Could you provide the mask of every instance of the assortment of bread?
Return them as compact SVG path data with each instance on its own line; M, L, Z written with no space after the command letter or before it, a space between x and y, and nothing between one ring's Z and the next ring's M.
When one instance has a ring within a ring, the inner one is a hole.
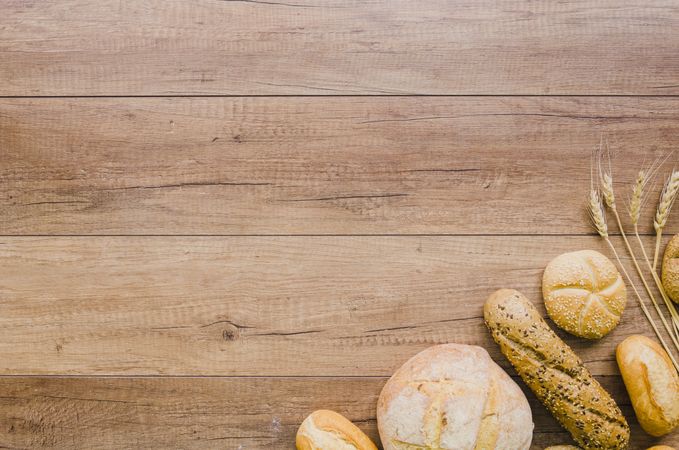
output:
M531 410L522 391L481 347L458 344L445 344L432 347L417 354L400 367L384 386L377 403L377 421L380 438L385 450L485 450L496 449L521 450L530 448L533 429ZM609 450L627 449L631 431L615 401L593 377L572 349L556 335L529 300L516 290L501 289L489 296L484 305L484 320L494 340L525 383L580 446L556 445L544 450ZM557 326L574 335L589 339L600 339L618 325L626 303L626 287L615 265L601 253L585 250L559 255L549 263L543 274L542 289L548 315ZM664 349L653 340L634 334L619 344L616 351L617 362L639 423L646 432L654 436L667 434L679 426L679 375ZM377 450L376 446L361 430L340 414L319 409L306 418L297 432L297 450ZM679 238L677 234L669 244L662 263L662 284L673 301L679 301ZM663 444L646 450L675 450Z
M428 348L413 357L397 370L384 387L379 398L377 408L377 419L380 437L385 450L414 449L457 449L461 450L486 449L527 450L531 444L533 427L531 411L526 398L518 386L490 357L482 347L457 344L446 344Z
M590 339L600 339L618 325L626 303L626 289L622 278L615 266L609 259L600 253L592 250L583 250L559 255L548 264L543 274L542 287L545 304L549 316L557 326L574 335Z
M653 340L641 335L632 335L619 344L616 350L616 357L625 385L630 396L635 413L640 424L645 431L654 436L663 436L679 426L679 376L665 350Z

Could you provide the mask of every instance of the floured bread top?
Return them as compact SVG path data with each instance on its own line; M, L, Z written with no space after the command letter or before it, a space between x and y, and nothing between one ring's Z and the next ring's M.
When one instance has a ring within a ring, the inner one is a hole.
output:
M486 351L479 347L455 344L447 344L432 347L420 353L404 364L386 384L379 398L377 415L379 431L385 450L396 449L410 450L483 449L505 449L517 450L529 448L533 429L531 412L525 397L519 388L500 367L491 360Z
M600 253L592 250L584 250L559 255L550 262L544 271L542 288L546 308L551 319L561 328L576 336L592 339L601 338L617 326L626 303L626 288L622 278L614 264L606 257Z

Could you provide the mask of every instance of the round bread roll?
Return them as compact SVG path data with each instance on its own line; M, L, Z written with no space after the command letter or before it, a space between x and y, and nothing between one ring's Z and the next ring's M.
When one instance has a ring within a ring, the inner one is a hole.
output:
M676 234L669 242L666 247L665 250L662 263L662 281L663 287L667 295L675 302L679 302L679 234Z
M649 448L646 450L675 450L674 448L666 445L658 445Z
M357 427L351 422L343 416L335 412L328 410L317 410L311 414L303 421L298 430L296 437L296 446L297 450L377 450L375 444Z
M626 288L621 276L614 264L606 257L600 253L592 250L583 250L559 255L548 264L543 275L542 287L544 300L548 314L557 326L574 335L589 339L598 339L604 336L617 326L626 304Z
M493 362L486 351L480 347L457 344L446 344L432 347L421 352L405 363L387 382L380 395L377 408L377 419L380 436L385 450L422 449L454 450L491 449L521 450L530 448L533 427L531 411L526 398L520 388L498 365Z
M638 335L632 335L619 344L616 350L616 357L624 383L630 396L635 413L642 428L648 433L654 436L661 436L670 432L679 425L679 376L669 357L662 347L654 341L644 336Z

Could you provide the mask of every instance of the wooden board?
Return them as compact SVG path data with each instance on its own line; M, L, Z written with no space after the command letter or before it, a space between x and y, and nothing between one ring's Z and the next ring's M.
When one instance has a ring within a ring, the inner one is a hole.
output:
M213 449L249 449L254 448L293 449L294 435L299 424L309 412L319 408L331 408L344 414L377 441L375 403L385 379L378 378L79 378L1 377L0 382L0 445L9 448L107 448L125 449L158 448ZM542 450L545 446L569 442L569 438L528 391L536 428L531 449ZM679 444L677 437L654 439L642 432L632 418L633 414L618 377L601 377L600 381L620 403L623 411L632 425L632 449L644 449L654 443Z
M449 0L225 0L178 1L6 0L0 3L0 359L0 448L103 449L175 448L290 449L297 426L315 408L331 408L343 413L376 439L375 401L387 377L410 356L428 346L451 341L482 345L516 379L480 320L482 302L496 287L519 287L542 309L538 284L545 264L556 254L585 247L608 251L591 232L582 204L589 185L590 153L604 134L615 151L615 184L621 206L637 169L679 147L679 5L673 0L571 0L562 2ZM652 334L632 297L618 329L594 344L561 334L620 404L632 427L632 450L656 443L639 429L613 358L614 346L630 333ZM535 423L533 450L571 441L528 391ZM651 215L662 181L659 177L650 192L641 233L652 234ZM667 234L679 232L679 222L672 216ZM661 441L679 447L679 433ZM675 153L668 161L663 176L678 158Z
M676 54L679 5L673 0L634 1L624 0L552 2L473 0L432 0L415 2L407 0L309 0L269 1L247 0L186 2L181 0L126 1L72 0L4 0L0 22L0 95L152 95L201 94L259 95L414 94L679 94L679 59Z
M367 98L331 98L0 99L0 234L463 234L591 234L583 205L589 186L591 152L605 132L617 154L614 174L622 208L638 169L679 147L679 98ZM652 231L651 218L663 179L656 179L642 222L642 231ZM678 220L670 220L668 233L679 231ZM661 172L663 178L676 159L675 154Z
M497 287L514 287L524 292L542 309L539 287L542 270L551 258L565 251L592 248L607 252L600 240L593 237L373 237L318 237L81 237L0 239L0 297L0 352L3 356L2 374L183 375L388 376L409 357L432 344L458 342L485 346L498 363L508 367L482 322L482 304ZM631 295L622 323L609 337L595 343L563 335L596 375L618 374L614 358L615 345L631 333L653 334Z

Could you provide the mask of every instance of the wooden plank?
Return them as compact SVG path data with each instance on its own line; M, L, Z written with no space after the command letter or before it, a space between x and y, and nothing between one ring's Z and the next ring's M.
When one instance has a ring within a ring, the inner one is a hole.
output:
M679 98L375 98L331 98L0 99L0 234L419 234L462 233L579 234L592 232L582 205L589 186L590 154L605 131L618 155L613 165L621 202L628 194L625 190L641 166L679 146ZM651 212L647 208L641 231L651 231ZM649 202L654 207L661 181L657 181ZM669 232L679 231L676 220L670 220Z
M507 366L482 322L482 304L497 287L517 287L542 307L539 291L541 272L551 258L563 252L592 247L608 253L599 239L593 237L319 237L120 237L0 238L0 354L4 355L0 374L179 375L388 376L409 356L433 344L455 342L483 345L496 360ZM632 297L622 322L611 336L594 343L563 335L596 375L617 374L614 346L631 333L653 334Z
M413 2L405 0L295 0L291 2L154 0L141 2L78 0L4 1L0 32L0 95L35 95L314 94L679 94L679 60L677 56L679 17L679 5L671 0L636 1L620 0L553 2L470 0Z
M9 448L108 448L124 449L155 448L245 449L258 448L293 449L295 429L307 414L318 408L329 408L343 413L377 441L375 405L385 378L304 378L68 378L2 377L0 384L0 445ZM632 427L632 449L642 449L658 442L677 446L679 437L676 433L661 440L653 440L638 427L619 377L603 377L601 381L620 403ZM549 445L571 442L567 433L563 432L542 406L529 394L536 429L532 449L541 449Z

